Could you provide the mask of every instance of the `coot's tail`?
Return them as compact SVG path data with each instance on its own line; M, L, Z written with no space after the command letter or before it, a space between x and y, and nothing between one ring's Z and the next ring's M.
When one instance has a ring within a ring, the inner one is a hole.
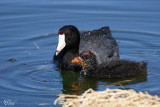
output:
M99 29L101 33L109 35L111 35L111 31L109 27L107 26L105 27L101 27L103 28Z

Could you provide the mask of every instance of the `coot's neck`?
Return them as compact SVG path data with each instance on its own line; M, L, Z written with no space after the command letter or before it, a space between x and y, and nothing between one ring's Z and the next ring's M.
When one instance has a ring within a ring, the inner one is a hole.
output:
M79 46L77 46L72 48L66 47L57 55L55 54L53 58L54 62L58 63L62 63L64 59L67 59L66 61L69 61L69 58L71 60L72 60L76 57L78 56L79 52ZM71 58L72 58L73 59L71 59Z
M63 62L68 63L72 62L70 61L72 60L79 55L79 46L75 46L77 47L70 47L72 48L68 47L66 47L61 51L63 52L59 54L61 54L61 61L59 61L65 63Z
M64 50L64 55L68 53L69 52L75 54L77 54L78 56L79 52L79 45L72 47L65 47Z

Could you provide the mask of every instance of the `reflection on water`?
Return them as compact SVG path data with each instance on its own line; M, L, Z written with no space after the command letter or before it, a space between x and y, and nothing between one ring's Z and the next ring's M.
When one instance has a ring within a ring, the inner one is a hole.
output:
M129 85L143 82L147 81L147 75L140 75L136 77L132 78L116 79L112 79L102 78L104 79L96 78L88 78L80 76L79 72L60 71L62 78L63 90L61 91L65 94L71 94L78 95L82 94L82 93L90 88L95 89L93 90L97 90L99 86L105 86L110 85L121 86L121 87L125 88L125 85ZM102 84L98 82L103 82L103 84Z

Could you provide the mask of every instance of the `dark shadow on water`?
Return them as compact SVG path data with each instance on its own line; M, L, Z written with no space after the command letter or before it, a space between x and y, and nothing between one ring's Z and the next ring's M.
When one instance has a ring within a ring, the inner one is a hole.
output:
M103 78L105 79L97 78L92 78L84 77L79 74L79 72L64 71L60 71L61 75L63 80L62 79L63 88L62 93L65 94L79 95L82 94L82 93L90 88L95 89L93 90L97 90L99 86L106 86L107 89L107 85L121 86L123 89L123 86L133 84L139 83L147 81L147 75L140 75L136 77L132 78L116 79L109 79Z

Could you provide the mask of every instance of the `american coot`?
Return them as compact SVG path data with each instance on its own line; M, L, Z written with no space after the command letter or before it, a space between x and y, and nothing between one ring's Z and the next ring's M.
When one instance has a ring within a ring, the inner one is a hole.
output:
M74 58L74 60L72 60L72 63L76 63L80 64L83 68L83 70L81 72L82 75L94 77L98 77L115 78L120 78L129 77L133 77L137 75L143 74L147 74L147 66L146 62L140 61L142 62L137 62L131 61L120 59L116 60L112 60L106 63L103 63L99 65L97 65L97 62L96 55L90 51L85 51L80 54L79 57Z
M75 26L71 25L65 25L67 26L63 26L59 31L59 39L57 48L53 58L54 62L61 66L61 69L68 70L79 70L82 68L78 65L80 64L71 63L71 60L79 55L81 52L89 50L93 52L97 57L97 63L100 64L104 62L107 62L111 60L119 59L119 48L117 43L113 37L111 36L111 32L109 28L110 27L103 27L97 30L96 30L85 32L80 35L79 31Z

